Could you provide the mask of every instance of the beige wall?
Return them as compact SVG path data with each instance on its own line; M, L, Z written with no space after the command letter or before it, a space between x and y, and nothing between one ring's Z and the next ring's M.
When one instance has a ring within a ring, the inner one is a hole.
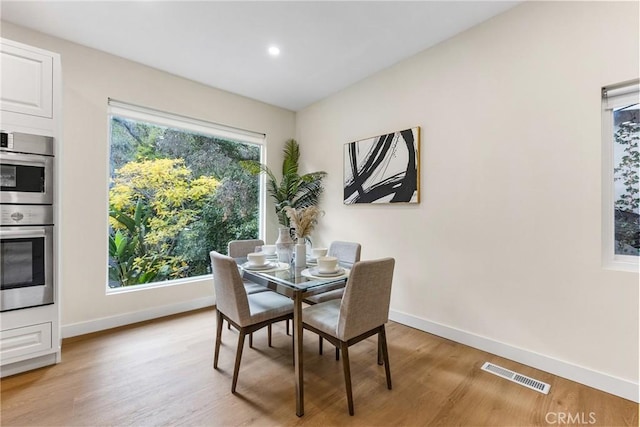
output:
M305 170L325 170L329 174L322 206L326 213L319 226L317 241L326 244L335 238L361 241L364 259L393 255L397 260L392 299L392 310L492 342L632 382L638 383L638 274L605 270L601 266L601 130L600 87L638 77L639 41L638 3L581 2L527 2L477 27L371 77L297 113L297 139L303 143L302 164ZM344 143L415 126L421 126L421 204L413 206L345 206L342 202L342 152Z
M280 164L282 142L295 135L295 116L292 112L209 87L120 58L2 22L2 37L59 53L62 59L63 91L63 146L61 178L62 284L62 328L94 322L89 328L112 324L107 319L120 318L134 312L163 313L163 307L174 306L213 296L212 281L208 279L197 283L112 295L105 295L107 271L107 212L108 142L107 99L111 98L244 129L265 133L267 137L267 158L270 164ZM270 240L275 238L277 220L270 216L268 222Z

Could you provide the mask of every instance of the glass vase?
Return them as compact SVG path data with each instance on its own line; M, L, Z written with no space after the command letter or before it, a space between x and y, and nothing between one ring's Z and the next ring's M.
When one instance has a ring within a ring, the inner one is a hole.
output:
M278 257L279 262L291 263L294 251L294 242L291 237L290 230L288 227L280 227L278 237L276 241L276 249Z

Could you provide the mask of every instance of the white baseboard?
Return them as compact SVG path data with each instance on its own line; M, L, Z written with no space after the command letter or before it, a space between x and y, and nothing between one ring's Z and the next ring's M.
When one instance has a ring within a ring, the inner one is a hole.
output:
M215 305L215 298L211 296L184 302L121 314L113 316L100 318L88 321L65 325L61 327L62 338L66 338L100 331L126 325L171 315L211 306Z
M55 364L60 361L60 352L49 354L4 365L0 367L0 377L4 378L5 377L28 371Z
M585 385L635 402L639 403L639 384L557 359L504 343L482 336L397 311L391 309L389 318L394 321L432 334L518 362Z

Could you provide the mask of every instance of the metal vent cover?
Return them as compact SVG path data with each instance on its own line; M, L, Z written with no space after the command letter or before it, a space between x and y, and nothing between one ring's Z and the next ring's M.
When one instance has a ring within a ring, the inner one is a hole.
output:
M545 383L510 370L488 362L485 362L481 369L488 372L524 386L531 389L535 390L544 394L548 394L550 389L550 385Z

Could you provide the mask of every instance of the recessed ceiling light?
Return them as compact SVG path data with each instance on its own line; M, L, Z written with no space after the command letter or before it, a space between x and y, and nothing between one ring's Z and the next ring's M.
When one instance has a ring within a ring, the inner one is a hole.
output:
M268 53L272 56L277 57L275 56L279 56L280 52L280 49L276 46L270 46L268 49Z

